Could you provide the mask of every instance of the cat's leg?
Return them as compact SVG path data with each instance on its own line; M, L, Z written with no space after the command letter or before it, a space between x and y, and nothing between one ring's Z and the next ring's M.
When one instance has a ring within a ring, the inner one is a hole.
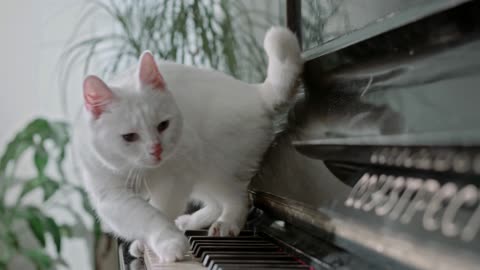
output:
M136 240L132 242L129 247L129 253L133 256L139 258L139 257L143 257L144 253L144 244L142 241Z
M209 199L203 199L202 201L205 206L197 211L191 214L182 215L177 218L175 222L178 228L183 231L190 230L197 230L205 228L210 226L214 221L218 219L221 213L221 208L215 200Z
M222 211L219 217L209 228L209 235L214 236L237 236L244 225L248 211L248 202L246 188L246 184L233 181L233 183L218 185L215 194L215 198L221 206Z
M179 259L182 259L188 248L187 242L185 237L165 215L140 197L122 187L112 188L103 189L101 194L94 200L97 212L99 216L104 222L108 224L112 231L126 239L135 240L139 240L147 244L156 254L161 262L172 262Z

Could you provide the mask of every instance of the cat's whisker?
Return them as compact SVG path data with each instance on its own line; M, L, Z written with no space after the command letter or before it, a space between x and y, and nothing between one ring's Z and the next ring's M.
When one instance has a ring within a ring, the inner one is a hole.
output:
M139 191L141 190L144 179L144 175L141 173L139 173L138 176L138 178L136 182L136 188L137 192L141 192Z
M142 178L141 171L137 169L133 168L132 171L132 175L130 178L130 183L129 187L136 193L137 193L141 190Z
M138 172L137 171L134 167L132 170L133 171L131 179L131 189L135 192L136 192L135 187L136 180Z
M133 167L128 170L128 172L127 177L125 182L127 190L128 188L129 190L132 186L132 179Z
M133 189L135 193L138 193L138 189L137 185L139 176L139 171L137 170L135 170L135 175L133 185Z

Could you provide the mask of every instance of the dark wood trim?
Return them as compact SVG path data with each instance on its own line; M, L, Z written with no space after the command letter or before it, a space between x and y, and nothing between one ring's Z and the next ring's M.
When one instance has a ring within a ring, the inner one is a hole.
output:
M301 1L299 0L287 0L286 3L286 15L287 27L295 33L300 43L300 46L302 46L302 39L301 8Z

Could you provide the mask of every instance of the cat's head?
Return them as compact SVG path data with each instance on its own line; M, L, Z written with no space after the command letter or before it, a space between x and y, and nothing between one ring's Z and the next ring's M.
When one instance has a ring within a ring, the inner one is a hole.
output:
M167 89L166 83L155 62L154 58L150 52L144 52L140 58L136 71L129 74L125 78L121 78L121 83L115 83L108 85L96 76L89 76L85 79L83 84L84 104L87 112L91 137L91 142L97 155L106 166L118 169L149 168L157 167L172 155L179 140L182 128L182 118L178 108L171 94Z

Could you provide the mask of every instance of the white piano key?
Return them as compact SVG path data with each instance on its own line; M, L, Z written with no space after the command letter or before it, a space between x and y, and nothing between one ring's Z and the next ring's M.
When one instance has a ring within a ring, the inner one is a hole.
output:
M158 258L151 249L147 248L144 255L144 258L146 270L201 270L205 270L201 263L189 253L185 255L184 260L171 263L159 263Z

